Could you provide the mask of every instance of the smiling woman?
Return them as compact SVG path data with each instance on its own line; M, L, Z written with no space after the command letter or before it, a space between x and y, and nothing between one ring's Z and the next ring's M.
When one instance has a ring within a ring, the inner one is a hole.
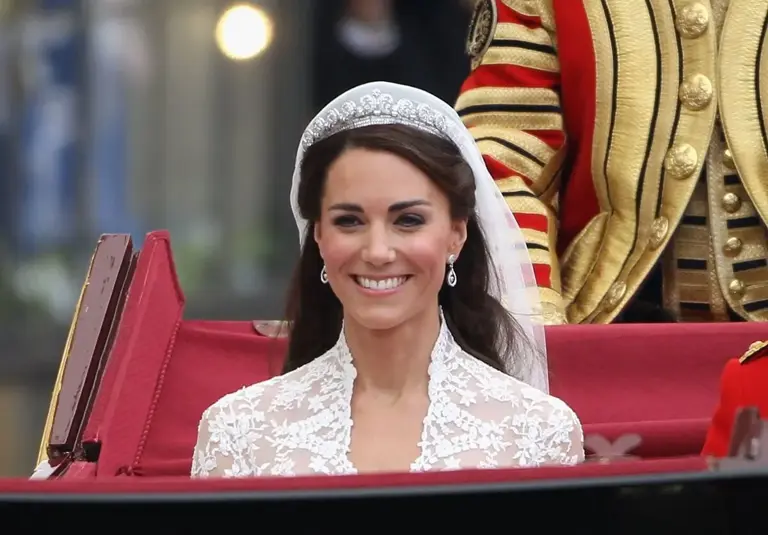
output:
M450 141L405 125L375 125L341 132L310 146L304 158L297 202L313 239L306 239L289 302L289 318L295 322L285 371L297 368L331 348L337 340L343 315L349 343L357 332L389 331L387 336L416 341L415 332L433 332L431 346L437 334L439 304L469 351L499 370L504 370L500 355L512 350L503 346L506 341L524 343L526 338L498 301L489 295L489 266L487 249L475 213L473 172ZM441 293L447 272L451 270L462 284ZM330 288L322 288L316 273L326 272ZM320 307L326 314L300 314L312 306ZM323 299L308 307L304 299Z
M284 374L222 398L203 414L193 465L193 477L323 474L573 464L583 459L581 426L569 407L529 383L546 390L545 351L533 320L537 299L525 282L530 264L521 235L466 129L450 107L422 90L376 82L355 88L329 105L307 128L297 158L292 201L303 246L289 298L287 318L292 326Z

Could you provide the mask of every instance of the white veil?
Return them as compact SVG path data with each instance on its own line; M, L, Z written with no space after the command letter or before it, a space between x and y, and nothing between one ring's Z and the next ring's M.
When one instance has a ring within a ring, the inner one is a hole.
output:
M541 312L541 304L532 266L523 235L514 217L490 174L472 137L453 108L438 98L420 89L386 82L372 82L354 88L337 97L314 118L304 132L298 149L291 192L291 204L302 244L305 238L308 222L301 217L298 206L298 189L301 165L305 151L311 145L338 132L375 124L401 124L417 128L448 139L458 147L463 157L471 167L475 178L476 214L485 235L497 277L492 277L492 295L500 301L518 322L527 338L513 345L513 354L504 356L506 370L515 377L548 393L548 376L545 337Z

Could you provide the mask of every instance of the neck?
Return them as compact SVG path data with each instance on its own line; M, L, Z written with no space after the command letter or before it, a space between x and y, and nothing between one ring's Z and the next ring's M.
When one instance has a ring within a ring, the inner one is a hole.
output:
M352 319L345 319L344 333L357 371L355 387L359 392L376 392L396 399L416 390L426 390L431 355L439 333L440 325L439 314L436 307L392 329L386 330L374 330L363 327Z

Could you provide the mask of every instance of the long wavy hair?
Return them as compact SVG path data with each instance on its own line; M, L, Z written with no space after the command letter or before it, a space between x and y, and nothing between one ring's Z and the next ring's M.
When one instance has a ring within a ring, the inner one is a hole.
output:
M503 355L509 355L525 337L519 325L498 300L489 294L493 272L490 256L483 233L475 213L475 185L473 173L456 146L446 139L404 125L374 125L337 133L307 148L302 164L298 196L298 206L302 217L309 221L299 260L292 279L287 302L286 319L291 328L283 373L296 369L322 355L334 345L339 337L343 315L342 305L328 284L323 284L319 278L323 263L314 235L314 228L321 215L321 203L329 167L346 150L356 148L387 152L405 159L427 175L448 199L452 218L467 220L467 237L461 253L453 266L459 282L454 288L443 285L438 296L449 329L463 350L494 368L513 375L515 370L505 369Z

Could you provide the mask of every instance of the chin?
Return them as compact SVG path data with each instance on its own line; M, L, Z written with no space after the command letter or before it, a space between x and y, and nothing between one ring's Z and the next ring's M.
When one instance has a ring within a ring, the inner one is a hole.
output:
M360 326L367 329L377 331L384 331L393 329L401 325L408 316L402 308L398 307L384 308L386 307L372 307L370 306L363 310L353 311L349 316Z

